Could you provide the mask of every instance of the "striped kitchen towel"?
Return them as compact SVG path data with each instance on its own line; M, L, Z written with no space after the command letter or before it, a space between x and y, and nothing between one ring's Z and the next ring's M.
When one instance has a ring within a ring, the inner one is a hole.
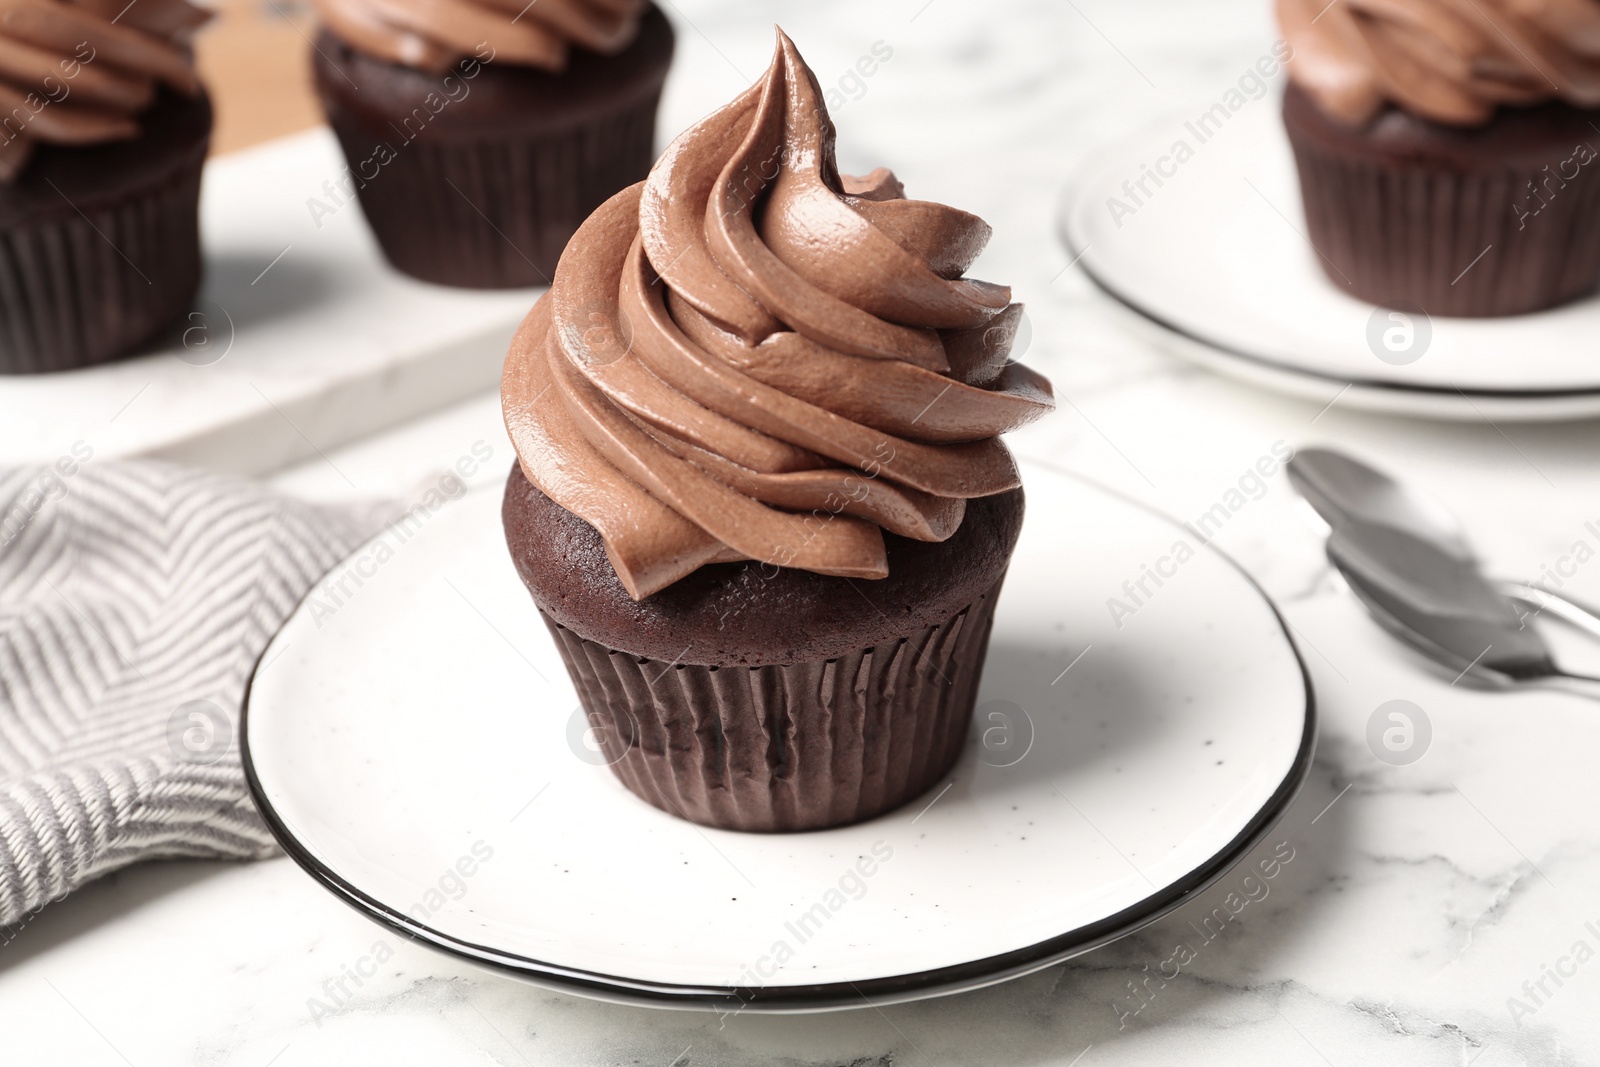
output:
M382 524L379 509L334 509L292 500L255 485L153 461L91 461L92 451L81 442L50 467L0 470L0 929L25 922L46 903L99 876L139 860L160 857L262 858L276 848L247 794L237 743L238 716L245 685L266 643L313 582Z

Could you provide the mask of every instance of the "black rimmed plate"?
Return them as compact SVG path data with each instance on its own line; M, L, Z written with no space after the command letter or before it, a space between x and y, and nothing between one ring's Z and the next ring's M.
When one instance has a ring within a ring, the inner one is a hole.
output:
M726 1010L812 1011L926 997L993 984L1092 949L1156 919L1222 875L1270 830L1310 768L1315 724L1310 680L1273 604L1236 566L1182 525L1074 477L1025 462L1029 514L998 611L972 738L950 779L904 809L858 826L787 836L702 829L653 809L622 789L593 746L558 654L513 569L501 534L498 493L471 493L422 522L384 533L321 581L266 650L249 693L243 733L246 769L257 801L284 847L307 871L364 914L446 952L550 988L626 1003Z
M1486 319L1447 318L1389 311L1349 297L1326 276L1306 235L1297 176L1275 97L1269 95L1201 128L1191 117L1177 116L1100 150L1078 170L1063 197L1058 227L1070 253L1096 284L1132 313L1127 320L1183 356L1237 379L1322 404L1338 395L1341 405L1442 419L1549 421L1600 416L1600 296L1536 314Z

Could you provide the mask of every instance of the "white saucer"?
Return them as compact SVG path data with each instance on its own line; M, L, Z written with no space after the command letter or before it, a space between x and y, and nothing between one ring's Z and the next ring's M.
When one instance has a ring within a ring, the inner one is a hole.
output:
M1092 949L1154 920L1221 876L1271 829L1310 768L1315 728L1311 683L1272 603L1235 565L1183 526L1070 476L1027 464L1028 517L1000 604L973 736L950 781L899 811L856 827L787 836L706 830L658 811L627 793L587 745L564 668L506 554L496 492L469 493L409 534L388 533L322 580L265 651L248 696L242 743L254 796L285 849L314 876L369 917L445 951L548 987L614 1001L729 1010L807 1011L913 999L995 983ZM1106 603L1149 565L1170 572L1135 608L1117 627ZM1182 541L1193 558L1164 561Z
M1377 357L1367 338L1376 307L1346 295L1326 278L1306 237L1297 176L1275 95L1246 104L1202 144L1191 115L1174 118L1105 148L1078 170L1064 195L1060 218L1061 237L1092 280L1185 355L1219 372L1321 403L1348 387L1340 404L1447 419L1560 420L1600 415L1600 296L1537 314L1491 319L1433 318L1427 347L1410 363L1393 363ZM1171 177L1145 180L1146 196L1133 184L1158 164ZM1174 146L1181 138L1194 156L1177 165ZM1133 212L1110 205L1113 196Z

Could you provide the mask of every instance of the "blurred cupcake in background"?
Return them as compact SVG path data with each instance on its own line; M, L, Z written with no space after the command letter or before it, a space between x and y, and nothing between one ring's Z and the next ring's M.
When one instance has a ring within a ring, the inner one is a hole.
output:
M651 167L656 108L673 50L674 32L658 8L637 0L312 0L324 24L311 55L317 92L348 161L343 192L357 196L387 258L399 270L426 281L481 289L549 284L565 243L589 214L615 192L643 178Z
M0 373L18 374L67 369L110 360L156 337L189 307L202 278L197 211L201 174L212 127L212 107L195 73L189 39L210 15L182 0L0 0Z
M1594 290L1600 268L1600 0L1472 0L1277 0L1277 15L1292 51L1283 117L1298 164L1309 234L1330 279L1351 295L1382 305L1451 316L1506 316L1534 311L1572 301Z

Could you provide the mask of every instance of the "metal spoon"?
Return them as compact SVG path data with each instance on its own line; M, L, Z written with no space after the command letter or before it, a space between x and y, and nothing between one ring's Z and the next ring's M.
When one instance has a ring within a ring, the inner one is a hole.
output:
M1331 450L1309 449L1298 453L1287 465L1291 482L1331 526L1327 556L1380 624L1394 636L1461 677L1500 689L1520 684L1556 684L1600 697L1600 679L1565 671L1556 665L1545 642L1515 605L1521 603L1556 616L1600 638L1600 616L1573 601L1518 583L1492 583L1482 575L1477 558L1457 521L1443 507L1357 460Z
M1530 614L1535 615L1545 612L1575 628L1595 638L1600 640L1600 612L1584 603L1541 588L1507 580L1496 580L1494 584L1496 589L1509 598L1533 610Z
M1505 689L1521 685L1547 685L1600 698L1600 678L1573 673L1558 667L1541 638L1530 628L1519 629L1515 620L1502 627L1485 626L1481 622L1435 615L1420 617L1407 611L1407 606L1362 573L1338 558L1330 541L1329 556L1374 619L1393 636L1454 674L1454 680L1466 679L1491 688Z

